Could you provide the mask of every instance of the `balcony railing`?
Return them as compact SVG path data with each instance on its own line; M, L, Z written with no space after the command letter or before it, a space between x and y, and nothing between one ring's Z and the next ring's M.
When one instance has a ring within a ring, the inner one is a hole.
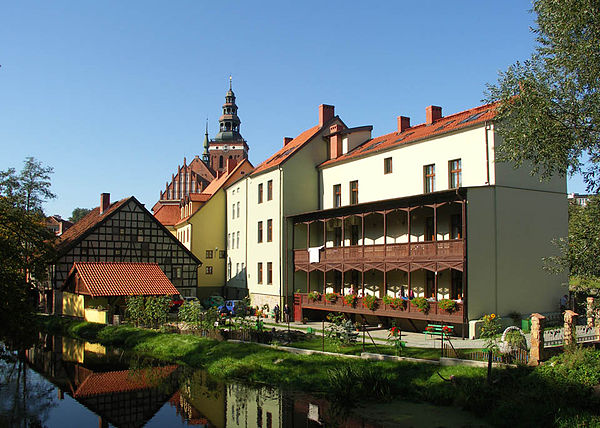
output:
M354 262L371 261L397 261L426 260L452 258L462 259L463 255L464 240L459 239L457 240L420 242L408 243L367 245L363 246L331 247L324 248L320 253L320 258L319 262L324 263ZM309 254L307 249L298 249L294 251L294 259L296 264L309 264Z
M346 303L343 296L338 297L334 303L328 301L322 296L317 300L310 299L307 293L296 293L294 301L295 309L295 313L301 313L302 309L314 309L334 312L355 313L359 314L423 320L456 323L463 323L464 307L463 303L456 302L456 310L452 312L439 308L437 301L429 301L429 309L426 313L421 311L409 300L404 300L402 305L395 307L385 304L382 299L377 299L377 304L374 310L367 308L363 303L363 299L358 297L355 304L351 305Z

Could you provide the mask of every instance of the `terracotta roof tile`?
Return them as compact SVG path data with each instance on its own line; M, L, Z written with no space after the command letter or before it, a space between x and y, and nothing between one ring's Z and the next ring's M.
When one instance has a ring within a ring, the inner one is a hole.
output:
M180 219L181 211L179 205L170 204L168 205L163 205L154 213L154 217L165 226L172 226L176 224Z
M490 120L495 117L495 104L486 104L468 110L444 117L431 124L422 124L411 127L401 133L395 132L374 138L362 144L351 151L335 159L329 160L319 166L326 166L360 157L423 139L440 135Z
M73 398L82 398L99 395L149 389L158 387L161 381L165 379L177 370L178 366L172 365L170 366L159 367L148 369L142 369L138 371L128 370L99 373L94 373L87 377L76 390Z
M98 224L123 205L133 197L126 198L112 204L110 206L101 216L100 211L100 207L96 207L80 220L72 226L59 237L56 242L56 250L60 253L68 248L87 232L89 230Z
M80 291L86 290L92 297L105 296L153 295L174 295L179 293L160 268L157 263L107 262L75 262L69 276L77 271L85 286Z
M321 129L318 125L304 131L287 144L265 161L258 165L254 170L251 175L255 175L261 172L281 164L290 157L321 130Z

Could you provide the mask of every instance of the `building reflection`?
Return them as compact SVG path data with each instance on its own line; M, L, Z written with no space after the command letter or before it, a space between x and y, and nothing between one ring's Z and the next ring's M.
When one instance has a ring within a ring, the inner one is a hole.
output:
M142 427L167 404L173 410L161 416L159 422L165 426L175 423L173 418L180 419L180 424L216 428L248 428L301 427L306 428L323 426L366 427L374 426L361 418L343 419L336 417L339 413L328 401L304 394L292 394L273 387L217 382L203 370L186 368L175 365L153 366L125 358L122 353L99 345L60 337L42 336L42 345L28 350L25 354L29 365L57 387L59 400L67 394L98 416L100 427Z

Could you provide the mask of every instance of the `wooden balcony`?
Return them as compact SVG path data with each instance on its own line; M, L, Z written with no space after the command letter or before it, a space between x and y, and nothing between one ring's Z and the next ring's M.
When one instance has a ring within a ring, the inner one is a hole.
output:
M327 301L322 297L316 301L309 298L307 293L294 293L294 310L295 318L301 319L303 309L311 309L332 312L338 312L380 316L397 318L401 318L458 324L463 322L464 306L462 303L457 303L458 309L451 313L445 310L439 308L436 301L430 301L430 307L427 313L422 312L407 299L403 307L397 308L384 304L382 299L378 299L378 304L375 310L369 309L363 305L362 298L359 297L355 305L348 305L344 300L343 296L339 297L334 303Z
M333 247L324 248L320 253L319 263L353 263L376 262L397 262L428 261L463 260L464 239L456 240L419 242L411 243L367 245L363 246ZM308 270L309 260L309 254L307 249L294 250L294 262L296 270Z

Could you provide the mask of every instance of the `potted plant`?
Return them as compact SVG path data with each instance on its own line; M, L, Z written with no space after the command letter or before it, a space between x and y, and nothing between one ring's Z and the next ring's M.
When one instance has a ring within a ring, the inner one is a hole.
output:
M372 295L365 295L363 298L363 306L373 311L377 309L378 305L378 299L376 296Z
M426 298L422 297L417 297L411 300L412 303L418 310L419 311L426 314L428 313L430 307L429 302Z
M344 301L346 305L354 307L356 306L356 303L358 298L356 294L348 294L344 296Z
M313 291L308 293L308 299L313 302L318 301L321 299L321 294L317 291Z
M332 304L336 302L339 296L337 293L333 292L331 293L326 293L324 296L325 300L330 303L332 303Z
M448 313L452 313L456 311L457 309L457 302L451 299L443 299L439 301L438 302L438 307L443 310L447 311Z

